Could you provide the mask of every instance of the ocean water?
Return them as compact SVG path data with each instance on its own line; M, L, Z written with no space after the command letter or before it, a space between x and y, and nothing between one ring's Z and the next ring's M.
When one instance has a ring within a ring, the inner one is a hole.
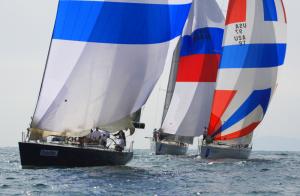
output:
M246 161L236 160L227 160L211 161L203 160L195 155L197 151L192 151L186 156L154 156L147 150L136 150L134 158L127 166L113 167L72 168L64 169L53 168L47 169L21 169L18 150L17 148L0 148L0 195L115 195L214 195L300 195L300 153L296 152L253 152L250 159Z

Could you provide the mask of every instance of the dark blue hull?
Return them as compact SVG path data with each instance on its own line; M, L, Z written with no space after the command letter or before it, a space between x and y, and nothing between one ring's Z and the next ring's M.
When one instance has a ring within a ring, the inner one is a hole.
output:
M31 143L19 142L19 148L22 168L39 167L89 167L87 166L123 165L127 164L133 157L133 152L119 152L111 150L107 150L103 149L86 147L80 147L68 145Z

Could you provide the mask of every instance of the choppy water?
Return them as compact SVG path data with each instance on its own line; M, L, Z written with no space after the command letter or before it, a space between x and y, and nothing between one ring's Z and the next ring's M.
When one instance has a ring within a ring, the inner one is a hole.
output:
M254 152L250 160L246 161L229 160L211 161L207 161L191 155L179 157L169 156L157 156L151 155L150 151L136 150L134 158L127 166L117 167L69 168L71 169L40 169L36 170L30 169L21 170L18 149L16 148L0 148L0 194L3 195L117 195L300 195L300 153L282 152Z

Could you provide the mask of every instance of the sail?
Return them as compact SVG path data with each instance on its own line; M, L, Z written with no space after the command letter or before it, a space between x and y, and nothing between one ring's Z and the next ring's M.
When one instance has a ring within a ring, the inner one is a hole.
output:
M181 34L191 6L190 0L112 0L108 1L100 0L59 0L57 15L50 50L38 101L31 125L32 129L65 133L70 132L85 132L94 127L99 127L111 131L115 131L131 127L132 114L139 110L144 104L161 74L168 56L172 55Z
M287 24L283 1L281 0L230 0L229 2L223 46L223 52L218 77L211 118L208 133L216 141L220 141L227 144L251 144L252 136L254 130L263 119L266 113L268 106L277 84L277 74L279 66L284 63L286 48L286 38Z
M178 136L185 136L190 137L199 136L203 133L204 128L208 126L215 85L222 46L224 23L224 17L220 8L215 0L194 0L188 20L185 26L182 39L180 55L178 68L175 87L168 111L162 125L162 132L170 134L174 134Z
M181 45L181 40L180 40L177 45L174 52L171 64L171 68L170 68L168 84L166 90L166 94L165 101L164 105L162 118L161 123L165 122L164 121L170 106L171 102L175 87L176 82L177 74L178 69ZM163 90L165 90L164 88Z

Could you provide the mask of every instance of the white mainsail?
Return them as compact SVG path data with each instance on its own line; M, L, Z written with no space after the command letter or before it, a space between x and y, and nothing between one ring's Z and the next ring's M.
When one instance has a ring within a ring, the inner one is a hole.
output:
M114 0L106 1L96 0L90 1L68 0L60 0L59 2L55 27L39 98L31 126L32 130L52 131L62 133L73 133L82 134L94 127L99 127L111 131L115 131L132 127L130 115L136 112L143 106L162 72L168 56L173 54L190 9L190 0L170 0L166 1L160 0Z
M218 3L214 0L194 0L187 22L185 26L181 43L176 80L170 80L170 82L176 82L173 92L171 103L166 103L168 110L162 125L162 130L164 133L173 134L179 136L185 136L189 137L200 136L208 125L215 86L221 51L224 27L224 17Z

